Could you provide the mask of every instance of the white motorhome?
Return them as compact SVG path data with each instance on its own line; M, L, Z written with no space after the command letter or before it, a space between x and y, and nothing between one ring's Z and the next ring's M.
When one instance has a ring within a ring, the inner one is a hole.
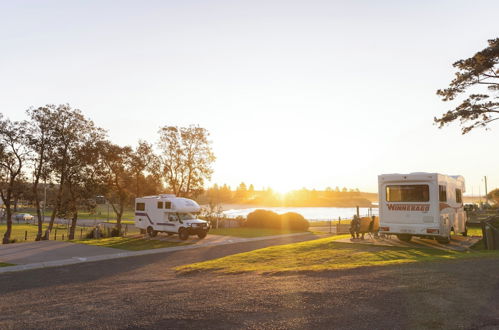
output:
M411 173L409 174L384 174L378 176L379 200L380 233L395 234L401 241L410 241L413 236L434 238L440 243L450 243L451 232L467 235L467 219L463 204L463 194L466 190L463 176L451 176L435 173Z
M196 235L200 238L205 238L209 230L208 222L197 218L195 214L200 212L200 206L194 201L190 199L177 197L169 194L164 194L156 196L146 196L135 199L135 226L145 231L148 235L152 237L156 236L158 232L164 232L170 234L178 234L181 240L186 240L191 235Z

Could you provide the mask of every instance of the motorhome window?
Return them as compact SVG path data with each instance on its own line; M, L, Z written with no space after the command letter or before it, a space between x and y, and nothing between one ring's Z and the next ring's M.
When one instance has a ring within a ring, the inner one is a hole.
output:
M157 208L159 209L163 209L163 203L164 202L160 201L158 202L157 203Z
M170 221L178 221L178 218L176 214L169 214L168 219Z
M178 213L179 216L182 221L187 220L192 220L197 218L193 215L194 214L189 213Z
M446 186L442 185L439 185L439 201L442 202L446 202L447 200L447 195Z
M171 201L165 201L164 204L164 208L167 209L171 209Z
M429 202L429 185L387 185L386 188L386 201L391 202Z
M136 203L136 210L139 211L144 211L145 209L145 203Z
M462 203L462 193L461 189L456 189L456 203Z

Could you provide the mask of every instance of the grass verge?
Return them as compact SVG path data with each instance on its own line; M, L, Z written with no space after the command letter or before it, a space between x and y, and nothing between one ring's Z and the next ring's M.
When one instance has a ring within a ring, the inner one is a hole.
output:
M109 238L95 239L91 239L75 240L70 242L76 243L120 249L124 250L135 251L153 249L186 245L193 244L186 242L171 242L152 239L148 239L133 237L111 237Z
M448 251L426 248L404 248L355 244L335 242L337 238L348 237L344 235L299 243L275 246L198 263L177 267L176 270L181 273L185 273L197 271L211 271L223 273L255 272L262 273L292 272L301 271L318 271L355 268L369 266L379 266L420 262L439 261L479 257L486 257L499 258L499 251L464 252Z
M12 264L0 262L0 267L3 267L14 266L14 264Z
M12 226L11 239L15 239L16 243L28 241L34 241L37 235L38 231L38 226L33 224L22 224L13 223ZM54 224L50 237L51 240L54 240L55 230L57 230L57 239L61 240L63 234L67 239L69 231L67 226L62 224ZM89 231L93 229L89 227L83 227L77 226L75 232L76 237L87 235L85 234ZM4 233L6 230L6 224L2 223L0 226L0 233ZM43 233L44 233L49 224L45 223L43 225Z
M270 236L288 234L304 232L303 231L283 230L279 229L257 228L238 227L234 228L225 228L213 229L215 228L210 229L209 234L217 235L232 236L237 237L250 238L266 236Z
M133 220L123 220L121 221L122 225L128 224L129 225L134 225L135 223L135 221ZM106 223L116 224L117 222L117 220L108 220L110 221L106 221Z

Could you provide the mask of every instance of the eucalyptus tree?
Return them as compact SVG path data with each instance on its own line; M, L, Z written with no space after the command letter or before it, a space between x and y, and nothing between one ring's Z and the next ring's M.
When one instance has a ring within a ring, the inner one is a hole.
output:
M489 46L467 59L457 61L453 65L457 70L455 77L451 82L448 88L437 91L437 94L442 97L442 101L451 101L464 93L468 93L462 101L453 109L448 111L439 118L434 119L437 124L441 127L454 121L459 120L462 127L462 133L465 134L477 127L485 127L490 123L499 119L499 37L488 41Z
M52 172L51 178L55 181L57 188L54 205L49 224L45 233L45 238L48 239L56 217L61 208L63 200L63 194L65 189L72 189L74 196L69 199L73 202L76 202L80 194L76 188L81 186L81 174L88 170L89 160L85 158L90 154L84 150L86 145L92 146L104 138L105 132L101 129L96 127L92 121L84 116L80 110L71 108L68 104L63 104L55 107L54 120L52 124L53 145L48 154L49 162ZM76 220L78 211L74 209L73 212Z
M134 176L135 191L134 192L136 197L139 197L141 193L141 179L146 179L146 172L150 175L156 176L158 174L159 164L157 156L154 154L152 145L146 141L140 140L139 141L137 146L130 155L131 159L131 170Z
M74 240L76 226L78 218L78 211L80 206L88 206L89 202L94 201L98 191L100 191L102 173L99 160L99 147L105 136L103 130L96 127L92 121L86 119L80 123L85 130L82 130L78 140L72 144L67 160L66 178L63 189L66 192L65 197L66 203L62 204L59 213L63 213L71 218L71 223L68 238Z
M29 118L27 131L28 145L32 152L31 160L33 165L32 169L33 173L32 192L37 215L38 232L36 238L37 241L42 239L44 215L41 208L40 201L39 185L41 180L46 181L50 173L49 160L49 153L54 145L54 130L52 125L57 119L57 111L55 105L48 105L41 107L28 109L26 112Z
M29 151L28 150L26 140L26 122L12 121L6 118L4 119L2 114L0 114L0 195L4 203L6 215L6 231L3 237L2 243L7 244L11 242L10 238L12 230L12 199L22 174L23 168L25 167Z
M209 180L213 172L212 165L215 159L209 139L209 132L204 128L194 125L187 127L167 126L160 128L159 133L160 136L158 146L161 152L159 156L160 157L161 173L170 190L178 196L191 197L203 190L205 180Z
M122 226L121 222L125 207L131 196L131 189L133 185L135 171L133 166L134 162L133 152L132 148L128 146L122 147L107 141L100 144L99 149L101 157L101 161L107 201L112 207L116 215L117 221L116 227L119 234L122 230Z

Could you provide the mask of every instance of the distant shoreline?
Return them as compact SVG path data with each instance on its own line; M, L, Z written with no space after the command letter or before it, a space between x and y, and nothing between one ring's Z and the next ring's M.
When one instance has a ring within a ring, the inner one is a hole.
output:
M276 208L280 207L291 208L303 208L307 207L314 208L355 208L355 206L276 206L262 205L250 204L228 203L221 203L220 206L222 207L223 211L234 210L253 208ZM367 206L360 206L358 207L365 208L378 208L378 205ZM206 208L210 207L206 204L204 204L200 206L204 208Z

